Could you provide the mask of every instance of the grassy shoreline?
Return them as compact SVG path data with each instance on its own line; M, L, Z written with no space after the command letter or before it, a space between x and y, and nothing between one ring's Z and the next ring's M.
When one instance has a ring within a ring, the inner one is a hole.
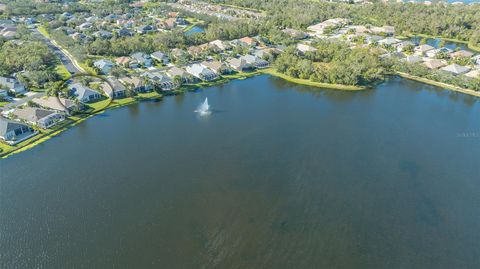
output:
M259 72L272 75L294 83L303 85L317 87L327 89L341 90L348 91L357 91L369 89L367 87L363 86L344 85L340 84L332 84L328 83L316 82L310 80L304 79L294 78L276 71L272 68L268 68L266 69L260 70Z
M94 116L102 113L108 109L113 109L125 106L147 100L157 100L163 97L162 95L156 92L141 94L137 96L114 100L106 107L100 107L96 109L90 114L84 117L72 116L69 117L63 122L51 129L41 130L40 133L31 138L21 142L14 146L3 143L0 143L0 159L3 159L15 154L28 150L52 138L69 129Z
M84 117L78 117L74 116L68 117L64 123L51 130L44 130L35 136L14 146L0 143L0 158L5 158L32 148L48 140L94 116L102 113L108 109L113 109L125 106L147 100L160 100L163 96L155 91L150 93L140 94L136 96L113 100L108 106L102 106L103 102L108 104L109 100L101 101L102 104L98 104L91 106L93 109L92 113ZM172 93L179 93L198 88L204 88L221 85L229 82L233 80L240 80L253 77L258 75L267 74L277 77L296 84L316 87L324 89L328 89L348 91L359 91L369 89L366 87L323 83L310 81L310 80L294 78L276 71L272 68L268 68L251 72L230 74L222 76L222 78L209 82L201 82L193 84L185 84ZM405 78L440 87L446 89L478 97L480 97L480 92L476 92L472 90L460 88L456 86L427 79L399 72L393 74Z
M480 92L475 91L468 89L463 88L449 84L444 83L416 76L401 72L396 72L395 74L399 75L400 77L408 79L413 80L427 84L436 86L453 91L462 93L473 96L480 97Z

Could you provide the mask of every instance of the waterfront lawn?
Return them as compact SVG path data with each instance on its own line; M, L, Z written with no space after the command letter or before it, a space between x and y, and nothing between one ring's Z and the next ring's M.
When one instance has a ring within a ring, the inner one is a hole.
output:
M364 86L343 85L339 84L332 84L328 83L316 82L306 79L304 79L294 78L282 73L276 71L272 68L269 68L265 69L259 70L260 72L274 76L279 77L288 81L298 84L310 86L324 88L328 89L345 90L351 91L364 90L368 88Z

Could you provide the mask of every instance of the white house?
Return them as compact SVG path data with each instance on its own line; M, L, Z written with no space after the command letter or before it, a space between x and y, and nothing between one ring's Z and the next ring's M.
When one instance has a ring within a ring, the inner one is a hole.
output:
M94 62L94 66L100 70L100 73L105 74L109 74L111 70L115 65L114 63L108 60L103 59Z
M75 83L68 86L70 90L72 95L78 100L83 103L93 102L96 101L101 98L101 94L91 89L90 88L79 83Z
M40 127L41 128L46 129L51 127L64 120L65 118L64 114L51 110L41 109L43 108L25 107L27 108L15 109L12 113L14 118L22 120L26 122Z
M14 121L2 118L0 118L0 139L9 144L12 145L16 144L33 136L38 133L32 129L28 126L24 124Z
M202 80L209 81L213 80L217 78L217 75L211 70L202 66L199 64L193 64L186 67L186 71L192 75Z

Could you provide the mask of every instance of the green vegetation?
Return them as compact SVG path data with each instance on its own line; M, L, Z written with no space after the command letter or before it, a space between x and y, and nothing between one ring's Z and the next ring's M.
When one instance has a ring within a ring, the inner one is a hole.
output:
M63 64L58 64L55 69L59 77L63 80L65 80L71 77L71 75L70 73Z
M304 79L294 78L285 74L278 72L271 68L267 69L265 69L261 71L261 72L272 75L297 84L316 87L328 89L344 90L351 91L364 90L368 88L361 86L342 85L340 84L335 84L316 82L310 80Z
M321 40L312 44L316 51L306 52L304 56L301 56L296 53L294 48L290 48L284 51L275 61L274 66L277 72L281 73L293 78L297 78L310 81L329 84L336 84L356 86L366 86L383 79L385 73L385 69L378 57L373 51L367 48L357 48L351 49L345 42L325 41Z
M0 75L5 76L9 76L14 73L21 72L18 77L21 82L30 87L41 88L45 83L58 80L58 76L56 70L58 60L51 50L43 43L38 41L33 41L18 45L11 42L7 42L2 45L0 51Z

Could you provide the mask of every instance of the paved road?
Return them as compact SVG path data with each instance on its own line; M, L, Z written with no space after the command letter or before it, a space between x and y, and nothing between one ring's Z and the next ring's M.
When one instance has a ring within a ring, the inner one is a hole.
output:
M29 101L35 98L38 98L43 96L46 94L43 92L28 92L25 97L13 101L6 105L2 107L0 107L0 110L5 111L28 102Z
M35 28L33 28L32 31L34 35L47 44L47 46L51 48L54 52L60 59L62 63L71 74L75 74L82 73L85 72L79 68L74 62L74 60L70 58L72 56L69 56L59 47L52 43L52 41L43 35Z

